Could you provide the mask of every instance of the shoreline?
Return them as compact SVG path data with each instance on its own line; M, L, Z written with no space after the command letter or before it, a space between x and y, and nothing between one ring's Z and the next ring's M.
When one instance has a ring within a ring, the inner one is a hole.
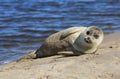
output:
M120 77L120 40L120 32L118 33L105 34L104 39L102 43L98 49L99 50L95 53L97 54L86 54L79 56L64 57L61 55L54 56L38 59L24 60L26 61L13 62L1 65L0 66L0 78L5 79L42 79L80 79L78 78L85 79L119 79Z

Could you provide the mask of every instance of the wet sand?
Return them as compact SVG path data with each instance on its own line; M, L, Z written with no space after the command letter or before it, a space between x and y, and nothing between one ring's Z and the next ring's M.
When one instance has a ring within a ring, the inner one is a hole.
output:
M96 53L97 54L85 54L80 56L76 56L64 57L61 55L49 57L39 59L29 60L19 61L10 63L3 65L0 66L0 78L3 79L119 79L120 77L120 33L114 33L106 35L105 36L104 41L103 41L98 50Z

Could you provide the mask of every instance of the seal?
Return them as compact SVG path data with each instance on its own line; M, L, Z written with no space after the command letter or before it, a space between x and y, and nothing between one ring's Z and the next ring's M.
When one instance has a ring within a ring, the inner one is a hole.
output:
M51 56L59 54L58 53L58 52L65 51L72 51L73 53L73 55L80 55L84 53L88 54L89 53L95 53L103 39L104 35L102 29L98 28L100 27L95 26L92 26L88 27L72 27L61 31L53 34L47 38L41 46L35 51L31 53L30 53L23 58L39 58Z

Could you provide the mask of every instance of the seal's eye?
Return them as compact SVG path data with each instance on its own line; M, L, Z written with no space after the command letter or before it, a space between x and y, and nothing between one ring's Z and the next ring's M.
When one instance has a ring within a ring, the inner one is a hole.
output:
M87 31L86 34L89 35L90 35L90 31Z
M99 37L99 35L95 34L94 36L97 40Z

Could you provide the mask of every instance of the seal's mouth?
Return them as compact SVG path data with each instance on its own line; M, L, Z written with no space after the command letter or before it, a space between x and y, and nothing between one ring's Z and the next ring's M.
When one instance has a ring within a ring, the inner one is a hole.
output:
M85 38L84 37L85 42L91 44L92 42L91 38L89 37Z

